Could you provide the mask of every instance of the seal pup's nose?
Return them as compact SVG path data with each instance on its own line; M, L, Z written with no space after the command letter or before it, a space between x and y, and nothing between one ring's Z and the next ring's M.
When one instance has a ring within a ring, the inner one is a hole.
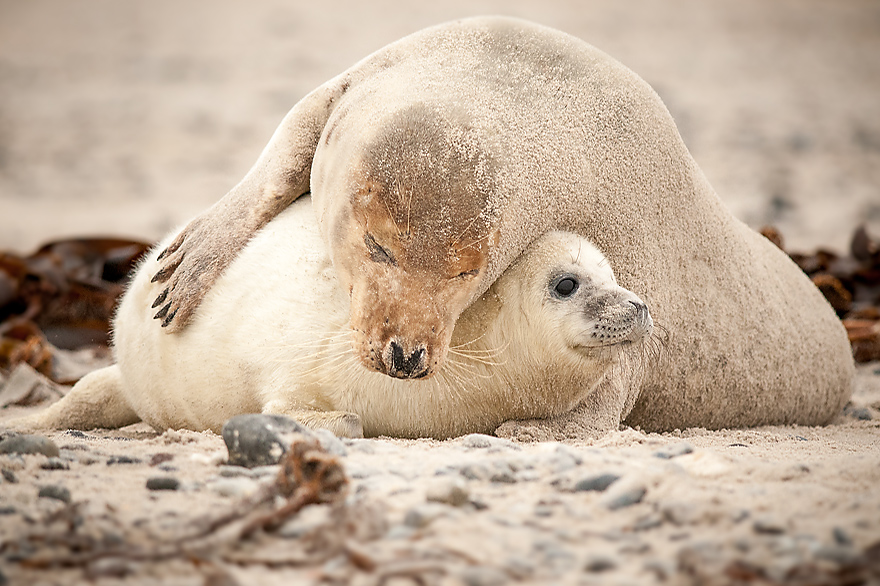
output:
M402 347L393 339L389 344L388 360L386 360L387 366L387 374L392 377L405 379L422 378L427 374L427 369L424 364L424 359L425 351L423 347L418 348L407 356Z
M647 306L645 303L639 300L629 300L629 302L634 308L636 312L636 316L634 320L636 325L632 334L632 338L636 339L650 334L653 328L653 321Z

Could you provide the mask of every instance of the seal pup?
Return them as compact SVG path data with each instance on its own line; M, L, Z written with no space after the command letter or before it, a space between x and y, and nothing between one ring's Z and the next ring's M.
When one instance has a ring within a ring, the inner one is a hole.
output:
M606 254L623 286L638 293L670 332L666 365L651 370L640 384L640 397L627 422L651 431L698 426L714 428L793 423L824 424L838 413L852 392L854 366L845 330L821 294L785 254L733 217L721 203L684 144L666 107L646 82L601 51L570 35L521 20L482 16L428 28L386 46L307 95L286 116L249 174L209 211L195 219L161 255L156 277L156 316L169 331L181 331L212 284L261 226L301 195L311 190L322 232L342 287L349 293L358 358L366 368L400 378L431 377L447 359L453 328L464 308L481 295L531 242L550 230L567 230L588 238Z
M189 328L175 336L165 336L152 320L150 278L158 266L155 249L137 272L120 305L113 332L116 364L85 376L68 395L45 412L13 425L49 428L115 427L142 419L158 430L173 428L219 431L226 420L239 413L262 412L289 415L307 426L325 428L341 436L451 437L474 432L491 433L506 420L553 417L569 411L585 400L616 367L629 363L637 369L654 325L648 309L635 294L619 286L604 256L582 236L553 231L536 240L481 297L461 314L453 334L449 361L429 380L401 380L362 368L355 355L349 321L349 296L337 280L316 225L308 196L293 203L255 236L208 293ZM616 426L627 405L620 403L612 415L596 410L595 428Z

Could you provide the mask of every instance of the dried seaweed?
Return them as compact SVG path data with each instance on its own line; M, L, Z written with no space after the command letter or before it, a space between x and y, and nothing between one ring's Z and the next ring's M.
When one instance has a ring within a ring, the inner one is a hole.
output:
M823 294L843 322L853 349L853 356L857 362L880 360L880 242L872 237L863 226L858 226L853 235L848 255L839 255L831 251L819 249L812 254L788 253L791 257L810 278ZM784 251L782 236L774 227L765 227L760 232Z
M31 255L23 257L7 253L0 253L0 368L10 370L19 363L27 363L44 375L58 382L52 367L54 348L77 349L92 345L107 345L111 319L127 278L150 246L141 242L116 239L73 239L48 243Z

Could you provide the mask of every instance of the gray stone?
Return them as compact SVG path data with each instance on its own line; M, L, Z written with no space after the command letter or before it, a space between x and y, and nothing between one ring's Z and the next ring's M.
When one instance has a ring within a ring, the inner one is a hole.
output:
M842 546L852 546L853 544L852 538L850 536L843 528L839 527L834 527L832 531L832 535L835 543Z
M785 527L775 519L767 517L761 517L763 518L756 519L753 524L753 530L757 533L769 535L779 535L785 533Z
M437 503L425 503L412 508L406 514L404 518L404 525L416 529L420 529L426 527L438 518L448 515L452 509L449 506Z
M5 481L11 483L17 483L18 480L13 470L8 469L4 468L2 471L2 476Z
M221 433L227 447L229 455L228 464L250 468L278 463L293 441L299 437L315 437L311 431L291 418L280 415L260 414L246 414L233 417L224 424Z
M38 497L43 498L49 498L59 500L68 503L71 501L71 493L67 488L60 485L49 485L41 488L38 493Z
M343 441L330 431L326 429L311 430L314 435L318 440L322 448L330 454L340 457L345 457L348 455L348 451Z
M573 489L575 492L588 491L594 491L601 492L606 490L610 485L619 480L620 476L615 474L605 473L604 474L592 475L584 478L575 483Z
M846 566L854 563L860 558L860 554L853 546L839 545L822 545L814 552L817 558L829 561L839 566Z
M465 586L500 586L510 583L510 577L504 572L496 568L483 566L472 566L465 568L459 572L458 577Z
M171 477L164 476L160 477L152 477L146 480L146 489L153 491L158 491L162 490L175 491L180 488L180 482L177 478Z
M656 514L652 513L641 517L640 516L632 526L633 531L647 531L662 526L663 522L663 518Z
M594 573L603 572L615 569L618 565L617 560L611 556L599 554L595 554L589 556L586 560L583 567L584 571Z
M442 477L431 481L426 492L426 500L433 502L437 502L459 507L469 502L469 491L465 482L459 477Z
M606 494L602 502L605 507L611 510L615 510L631 506L640 503L648 491L645 486L636 485L611 493Z
M462 446L466 448L479 449L490 449L490 451L498 451L508 449L521 449L508 439L482 434L470 434L461 438Z
M143 461L141 459L124 455L118 456L112 456L108 459L106 463L107 465L132 464L139 464Z
M693 451L693 446L686 442L677 443L665 446L653 454L655 457L663 459L670 459L687 454L692 453Z
M60 458L56 457L50 457L45 462L41 463L40 468L46 470L69 470L69 464L65 461Z
M10 437L0 441L0 453L5 454L40 454L50 457L58 457L60 453L58 446L52 441L44 436L24 434Z
M234 478L220 478L210 483L209 488L214 492L221 496L232 497L243 497L253 493L259 488L259 483L255 480L244 477L236 477Z

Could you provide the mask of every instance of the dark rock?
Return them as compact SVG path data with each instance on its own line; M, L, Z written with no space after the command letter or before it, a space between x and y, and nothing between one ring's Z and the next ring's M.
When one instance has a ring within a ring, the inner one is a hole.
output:
M609 556L597 554L598 555L591 555L586 561L584 565L584 571L596 573L611 570L618 566L617 560Z
M5 481L11 483L16 483L18 482L17 478L15 474L12 470L4 468L2 471L2 476Z
M24 434L7 438L0 442L0 453L7 454L42 454L48 457L58 457L60 453L58 446L47 437L35 435L28 435Z
M573 490L576 492L585 491L596 491L601 492L606 490L610 485L619 480L620 476L615 474L605 473L606 474L593 475L585 478L575 483Z
M142 463L140 459L123 455L121 456L114 456L110 457L107 461L107 465L128 464L137 464Z
M258 466L277 464L297 436L313 436L310 430L294 420L285 416L264 414L246 414L233 417L224 424L221 432L229 453L228 464L250 468Z
M13 514L17 513L17 509L15 507L11 506L0 506L0 516L12 515Z
M152 491L167 490L174 491L178 490L180 486L180 482L177 478L171 477L152 477L146 480L146 488Z
M849 535L845 530L839 527L834 527L832 531L832 535L835 543L842 546L852 546L853 544L852 538Z
M54 457L48 459L40 465L40 468L46 470L69 470L69 464L65 461L60 458Z
M670 459L687 454L692 453L694 448L687 442L678 443L666 446L654 453L654 457L665 459Z
M67 488L60 485L49 485L41 488L38 493L38 497L43 498L49 498L59 500L68 504L71 500L71 493Z
M753 524L753 529L756 533L771 535L780 535L785 533L785 527L774 519L768 518L762 518L760 519L756 519Z

